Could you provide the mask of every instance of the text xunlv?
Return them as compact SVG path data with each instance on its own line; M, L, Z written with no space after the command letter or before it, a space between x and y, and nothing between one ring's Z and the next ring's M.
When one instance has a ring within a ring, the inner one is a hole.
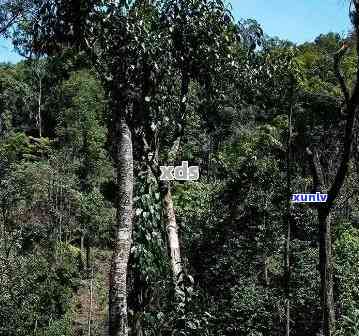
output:
M328 197L328 194L323 194L319 192L314 193L316 194L293 194L291 197L291 201L295 203L318 203L316 202L322 203L326 202Z

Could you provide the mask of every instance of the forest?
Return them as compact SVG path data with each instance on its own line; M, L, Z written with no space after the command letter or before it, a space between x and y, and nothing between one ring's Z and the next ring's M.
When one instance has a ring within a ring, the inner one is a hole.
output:
M359 336L359 0L346 1L342 16L349 16L352 28L346 35L325 31L310 42L297 43L269 36L254 18L236 20L229 3L215 0L0 0L0 38L9 40L24 59L17 63L0 62L0 336ZM293 194L326 194L323 202L302 203Z

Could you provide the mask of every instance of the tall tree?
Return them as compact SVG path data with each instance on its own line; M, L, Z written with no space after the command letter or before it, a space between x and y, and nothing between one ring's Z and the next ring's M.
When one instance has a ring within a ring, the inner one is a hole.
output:
M334 180L328 189L328 197L327 202L317 207L319 226L319 261L321 280L321 301L323 317L323 330L325 336L333 336L335 333L335 309L333 275L332 238L331 215L333 208L344 183L348 172L351 157L353 152L352 148L354 136L354 124L356 119L359 102L359 69L357 70L356 81L352 90L349 90L339 68L342 60L350 45L346 42L334 56L334 70L341 88L345 103L343 116L345 125L344 132L344 137L341 150L341 156ZM324 191L325 186L323 179L322 171L317 154L308 148L307 153L310 159L314 189L316 191ZM359 0L352 1L351 18L356 38L355 44L357 49L357 56L359 62L359 43L358 39L359 27Z
M213 77L222 70L223 60L228 63L232 58L230 47L236 42L235 27L229 14L222 1L197 1L170 0L165 2L162 13L163 28L167 35L169 42L165 47L170 62L163 62L162 66L170 66L170 71L164 79L164 83L154 80L149 76L144 81L143 99L152 97L157 93L164 93L163 84L173 88L172 78L176 79L178 89L170 89L168 93L174 101L175 108L166 106L158 108L152 116L149 101L145 110L145 115L148 122L144 125L142 134L148 163L157 179L160 191L163 207L164 219L167 232L171 259L173 280L177 299L184 293L180 285L183 281L179 234L171 190L171 182L160 179L160 166L170 166L175 163L183 138L186 133L186 121L190 96L190 85L192 81L204 87L209 92L213 83ZM154 63L149 61L146 66L154 69ZM153 69L148 74L154 73Z
M46 72L46 60L40 59L34 61L33 67L32 67L35 85L37 89L37 105L36 122L36 126L38 130L38 134L41 139L43 133L42 130L42 119L43 97L43 83Z
M137 57L141 57L141 47L136 41L136 33L140 25L133 9L129 10L126 2L119 2L85 1L69 1L46 2L37 6L36 2L38 16L30 16L28 25L19 27L18 41L24 54L48 54L63 53L67 47L75 47L78 51L85 50L98 74L107 93L109 110L108 123L112 157L117 171L117 183L115 201L117 212L116 230L110 274L109 307L109 334L115 336L124 336L128 335L127 316L127 268L130 251L132 231L133 165L132 132L130 125L133 109L133 98L135 94L135 81L138 74L136 63Z

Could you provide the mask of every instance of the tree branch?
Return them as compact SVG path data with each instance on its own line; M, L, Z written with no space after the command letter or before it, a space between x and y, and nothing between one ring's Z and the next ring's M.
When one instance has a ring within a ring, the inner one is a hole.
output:
M87 38L85 38L85 50L88 56L90 57L94 67L97 73L101 78L103 82L110 82L111 80L112 79L107 76L105 69L102 64L102 62L98 59L100 58L94 49L94 43L91 45Z
M313 153L307 146L306 151L309 160L311 173L313 180L313 190L314 192L321 191L321 190L323 186L323 178L321 169L318 155Z
M340 85L341 90L344 97L346 106L348 106L350 98L349 90L348 89L343 76L340 70L340 64L342 59L349 47L348 43L344 43L342 47L335 53L334 58L334 72L337 78Z
M341 162L333 183L329 191L328 196L328 206L332 206L335 200L338 195L343 184L349 167L349 163L351 156L352 152L353 132L353 127L355 119L357 108L357 103L355 103L359 97L359 90L354 90L357 92L356 97L353 96L350 101L349 107L347 109L347 119L343 147L343 153Z
M358 69L357 69L355 85L351 96L346 107L346 116L347 114L344 139L343 146L343 153L340 165L335 177L334 181L328 193L328 198L327 205L329 209L332 206L340 191L343 185L345 178L347 174L352 153L352 149L354 128L354 124L358 108L359 102L359 53L357 56ZM352 14L352 20L356 33L356 37L357 51L359 51L358 41L359 25L358 15L359 7L359 1L355 0L353 3L355 7L355 11Z
M156 151L158 151L157 147L154 152L150 150L152 149L151 148L146 139L146 136L144 132L141 132L140 136L143 144L143 150L146 163L150 168L156 179L159 179L160 174L159 163L157 159Z
M12 25L15 21L20 15L20 11L16 13L15 13L11 19L5 24L0 28L0 35L3 35Z

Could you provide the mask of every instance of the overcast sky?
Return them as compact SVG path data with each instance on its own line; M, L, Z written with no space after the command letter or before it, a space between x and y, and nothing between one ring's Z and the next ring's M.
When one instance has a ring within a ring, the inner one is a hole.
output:
M321 33L334 32L345 34L349 30L350 26L348 15L348 4L349 0L231 0L232 10L236 19L245 18L254 18L260 23L266 34L273 36L277 36L282 39L287 39L297 43L301 43L305 41L311 41ZM2 39L0 42L0 62L8 62L17 63L21 58L13 50L11 43Z

